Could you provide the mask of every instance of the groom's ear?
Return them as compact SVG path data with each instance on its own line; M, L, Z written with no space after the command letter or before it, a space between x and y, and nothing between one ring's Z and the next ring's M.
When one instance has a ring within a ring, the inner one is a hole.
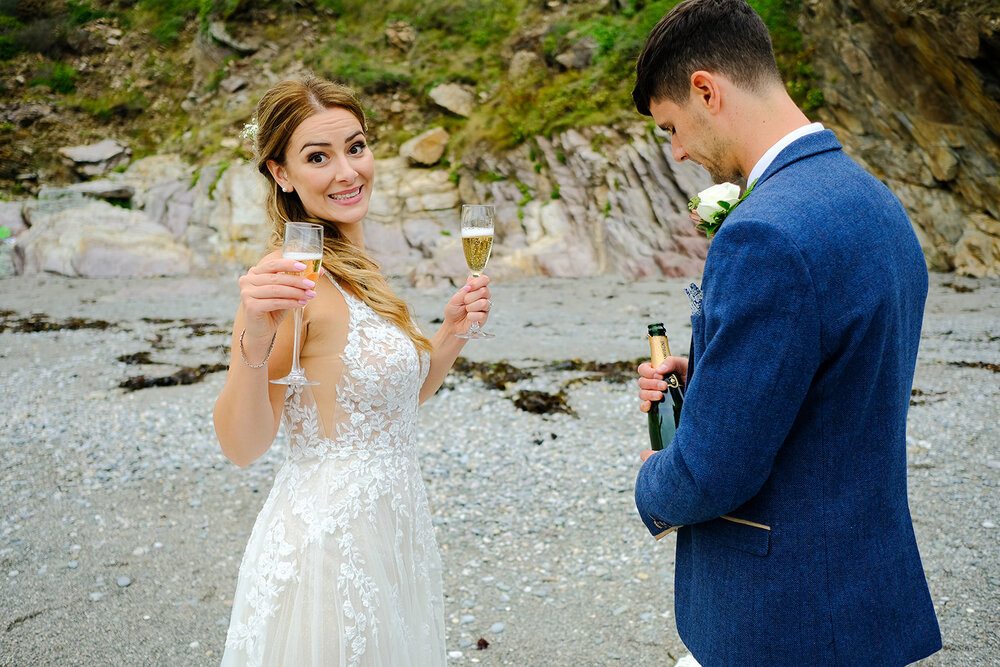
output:
M691 100L703 109L714 115L720 112L721 106L721 83L718 76L708 71L699 70L692 73L690 78L691 86Z

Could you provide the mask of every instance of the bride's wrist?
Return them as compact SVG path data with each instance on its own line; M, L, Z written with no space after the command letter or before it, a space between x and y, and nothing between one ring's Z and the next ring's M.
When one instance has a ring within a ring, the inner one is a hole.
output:
M255 336L249 337L245 336L247 332L245 328L241 331L239 342L240 354L243 362L247 367L255 369L264 367L267 363L273 350L274 345L276 338L277 330L274 331L270 338ZM262 358L259 363L254 360Z

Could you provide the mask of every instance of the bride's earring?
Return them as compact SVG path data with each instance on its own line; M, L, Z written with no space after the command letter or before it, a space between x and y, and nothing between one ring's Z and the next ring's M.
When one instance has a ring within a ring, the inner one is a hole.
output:
M285 187L284 186L281 188L283 192L287 193L291 192L291 188Z

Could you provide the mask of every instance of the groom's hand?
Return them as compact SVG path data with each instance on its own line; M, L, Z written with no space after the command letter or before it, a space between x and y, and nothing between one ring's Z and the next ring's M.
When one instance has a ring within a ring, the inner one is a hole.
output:
M663 378L674 371L680 377L682 384L686 384L688 363L688 358L670 356L666 358L655 370L648 362L642 363L637 369L640 376L638 382L639 388L640 408L641 412L648 412L652 401L659 401L663 396L663 391L667 391L667 384Z

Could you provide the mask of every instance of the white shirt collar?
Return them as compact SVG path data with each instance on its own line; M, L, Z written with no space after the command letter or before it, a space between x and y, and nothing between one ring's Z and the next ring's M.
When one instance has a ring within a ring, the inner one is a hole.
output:
M766 151L764 155L760 158L751 171L747 179L747 187L749 187L763 174L780 152L786 147L798 139L809 134L821 131L825 129L822 123L816 122L798 128L787 134Z

